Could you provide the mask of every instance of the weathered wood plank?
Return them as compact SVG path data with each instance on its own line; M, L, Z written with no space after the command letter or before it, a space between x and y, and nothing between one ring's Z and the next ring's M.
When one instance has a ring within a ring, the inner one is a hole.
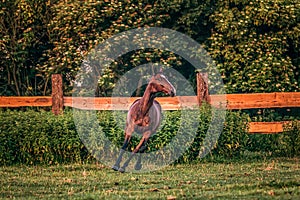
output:
M52 97L46 96L35 96L33 97L0 97L0 107L23 107L27 106L29 107L33 106L34 107L38 106L43 107L52 106Z
M282 133L284 130L284 124L288 123L290 122L250 122L249 124L249 128L248 132L254 134L254 133L259 134L257 133L263 134L267 134Z
M130 106L138 97L101 97L97 98L89 97L64 97L64 106L67 106L81 109L92 110L128 110ZM176 110L184 108L190 108L197 107L197 101L196 96L180 96L176 97L160 97L156 98L157 100L161 105L164 110Z
M290 92L280 93L274 92L276 93L264 93L242 94L227 94L226 97L228 103L227 106L228 109L241 109L262 108L274 108L295 107L300 107L300 92Z
M238 94L216 95L210 95L210 103L214 106L218 107L221 106L228 109L241 109L264 108L273 108L296 107L300 107L300 93L268 93L246 94ZM103 110L107 109L110 110L115 109L120 110L124 110L128 109L131 103L138 98L132 97L128 98L124 97L102 97L100 98L85 98L84 102L80 102L83 100L78 99L77 106L89 109L93 107L93 100L95 103L95 110ZM186 107L192 108L198 105L198 101L196 96L179 96L177 97L161 97L157 99L165 110L176 110L181 108ZM69 103L66 103L65 106L71 106L69 99ZM63 99L70 98L71 97L66 97ZM88 104L84 106L83 104Z
M127 110L131 104L136 98L131 98L133 97L127 98L121 98L103 97L99 98L93 97L64 97L64 106L67 106L80 109L89 110Z
M295 107L300 107L300 92L296 92L294 93L268 93L246 94L238 94L216 95L211 95L211 104L215 106L220 106L220 102L224 107L227 103L227 109L240 109L263 108L272 108ZM93 107L91 106L95 100L95 109L99 109L103 110L108 109L110 110L114 108L119 109L128 109L131 103L138 98L134 97L127 98L125 97L113 97L85 98L83 97L75 97L79 99L75 106L84 107L87 109ZM52 106L51 97L0 97L0 107L9 107L32 106ZM176 97L161 97L156 99L162 104L164 109L169 110L175 110L179 109L183 107L193 107L197 105L197 96L178 96ZM72 97L64 97L64 106L68 106L72 107ZM84 100L79 100L81 98ZM111 105L104 105L109 104Z

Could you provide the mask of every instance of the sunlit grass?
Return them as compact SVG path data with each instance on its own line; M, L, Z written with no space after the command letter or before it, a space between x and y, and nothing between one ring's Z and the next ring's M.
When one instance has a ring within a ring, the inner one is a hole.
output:
M300 171L298 158L289 159L281 158L273 158L275 159L257 160L204 161L196 164L169 166L161 170L145 173L127 173L121 174L99 164L81 164L49 166L4 166L0 168L0 198L6 198L33 199L40 199L44 198L51 199L134 199L169 199L173 198L180 199L230 199L234 198L241 199L298 199L300 196Z

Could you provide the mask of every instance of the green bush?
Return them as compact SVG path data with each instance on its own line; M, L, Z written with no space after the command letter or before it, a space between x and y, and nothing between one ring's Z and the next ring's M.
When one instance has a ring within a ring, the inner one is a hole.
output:
M244 113L240 111L236 112L231 111L227 112L226 120L223 131L218 140L217 148L215 150L214 148L214 153L221 155L229 156L233 156L238 155L243 151L247 149L249 138L247 122L249 122L249 116Z
M88 152L87 147L82 142L82 140L88 139L92 146L98 145L102 149L100 129L93 125L98 123L90 122L91 126L79 126L85 131L92 131L88 138L79 137L76 129L72 111L65 110L64 115L56 116L48 111L40 111L28 110L24 111L8 110L0 110L0 161L1 165L7 165L19 163L30 164L50 164L74 162L87 162L95 160L92 155L95 152ZM237 156L244 151L265 151L274 153L274 155L289 155L287 156L299 155L300 137L300 127L299 122L295 122L290 126L285 128L284 134L268 135L251 135L247 134L247 123L249 119L248 115L241 112L228 111L226 115L226 121L222 132L217 142L209 154L228 157ZM192 117L184 119L185 129L183 137L175 137L178 139L174 143L174 149L179 144L185 142L186 147L186 151L178 160L178 162L190 162L198 158L200 153L205 146L204 141L205 136L211 121L211 108L205 105L200 109L199 116L199 122L196 137L189 129L195 121ZM124 139L124 127L126 112L120 111L115 112L107 111L99 111L97 114L98 121L105 136L117 147L121 147ZM179 129L182 111L164 111L164 121L161 128L150 140L147 151L149 152L157 150L166 145L173 139L176 134L183 134ZM138 144L139 139L135 134L129 148L132 149ZM192 141L181 139L195 137Z
M20 163L31 164L40 163L47 164L65 162L79 162L86 158L87 154L84 146L81 142L76 132L71 112L65 112L64 115L58 116L54 116L51 112L41 111L39 112L31 110L23 111L12 111L8 110L6 111L0 111L0 122L1 126L0 135L0 164L7 164Z
M299 147L297 151L297 149L300 145L300 132L299 121L300 117L299 113L300 109L298 108L280 108L276 109L256 109L246 110L242 111L250 114L251 121L260 122L288 121L292 122L291 124L287 124L284 128L284 132L277 134L253 134L249 135L249 141L247 147L248 151L258 152L258 151L266 153L267 155L280 156L290 156L299 155Z
M284 131L283 133L275 134L257 134L249 135L249 140L247 149L250 151L257 152L257 151L264 152L270 155L277 156L287 156L291 157L300 155L300 125L299 121L293 121L292 123L285 126Z
M300 155L300 122L295 120L291 124L284 127L283 142L284 145L280 145L280 146L283 152L284 150L285 155L294 156Z

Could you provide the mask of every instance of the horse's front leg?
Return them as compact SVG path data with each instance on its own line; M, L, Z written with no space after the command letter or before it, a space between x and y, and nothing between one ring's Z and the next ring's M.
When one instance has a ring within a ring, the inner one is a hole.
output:
M137 152L139 153L137 161L135 165L135 170L140 170L142 167L141 161L142 155L147 148L147 141L145 140L142 145L139 151Z
M123 155L125 152L127 147L128 147L131 137L133 130L130 128L126 128L125 133L125 137L123 145L121 149L118 157L115 163L112 167L113 170L118 171L120 167L120 163L122 159Z

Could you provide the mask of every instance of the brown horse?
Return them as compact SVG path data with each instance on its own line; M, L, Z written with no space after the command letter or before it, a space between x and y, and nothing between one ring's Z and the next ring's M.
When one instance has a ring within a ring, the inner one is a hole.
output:
M125 131L125 139L118 158L112 168L116 171L124 172L130 161L136 153L142 153L146 150L146 145L151 135L155 133L159 126L161 121L161 107L159 103L155 99L157 93L162 92L173 97L176 95L176 91L174 87L161 72L151 77L150 81L147 86L145 91L143 97L135 101L130 107L127 115ZM121 168L120 164L123 155L130 141L132 134L134 131L143 135L139 143L133 151L130 156L127 160ZM141 161L141 154L140 154L137 162L135 166L135 170L140 170L142 166Z

